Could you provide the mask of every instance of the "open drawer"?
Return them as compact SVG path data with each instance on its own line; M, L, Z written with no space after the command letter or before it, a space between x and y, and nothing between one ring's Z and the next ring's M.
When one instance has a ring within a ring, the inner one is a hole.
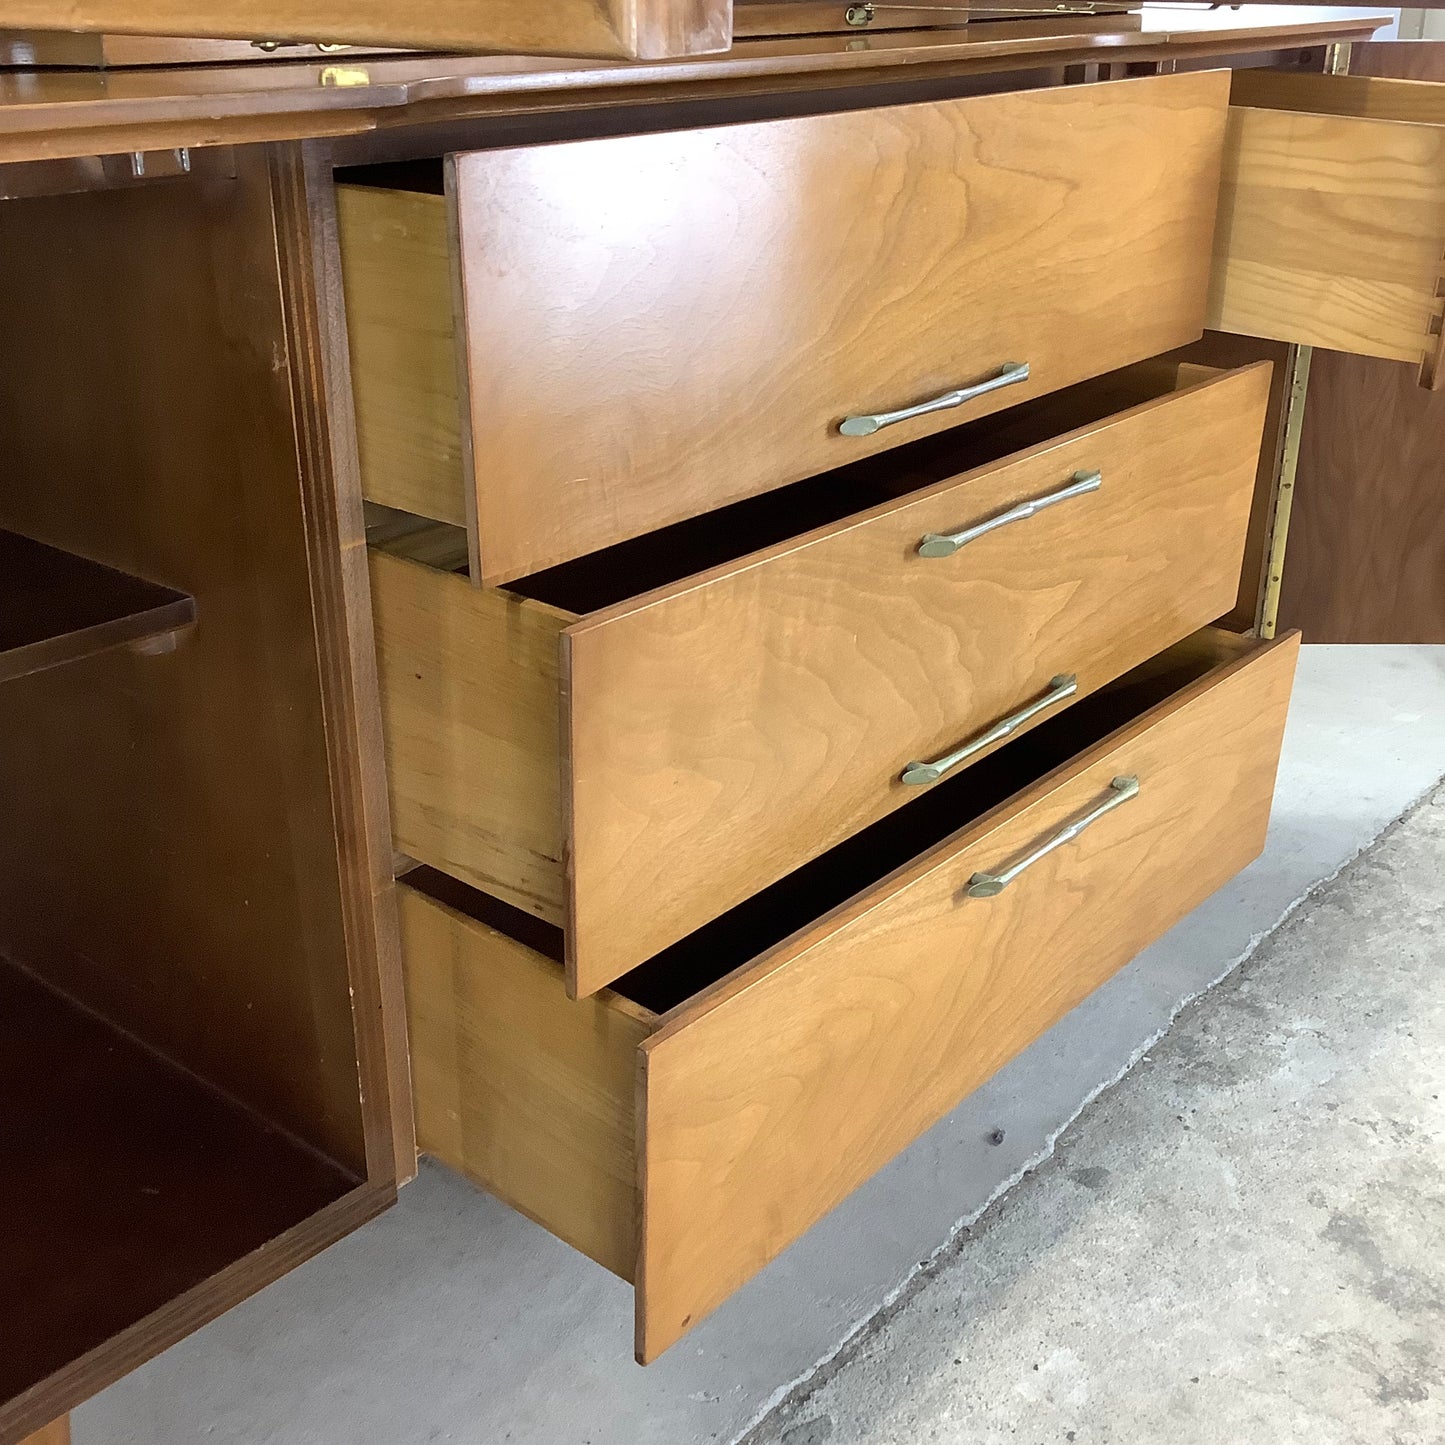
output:
M1235 597L1268 389L1267 365L1225 373L1158 363L1125 370L1027 405L996 421L958 429L498 589L472 587L464 573L373 550L373 588L396 847L566 929L569 984L585 996L948 776L1227 611Z
M1243 69L1233 75L1207 324L1212 328L1420 364L1423 384L1440 385L1442 259L1445 255L1445 86L1440 83Z
M645 1363L659 1354L935 1121L1262 850L1298 643L1297 633L1265 645L1207 629L815 861L588 1000L567 1000L558 931L430 869L410 874L401 900L420 1145L636 1285L637 1353Z
M364 493L371 501L468 528L475 580L499 584L1191 342L1202 330L1228 85L1225 74L1200 72L711 127L470 151L434 163L347 172L337 198Z

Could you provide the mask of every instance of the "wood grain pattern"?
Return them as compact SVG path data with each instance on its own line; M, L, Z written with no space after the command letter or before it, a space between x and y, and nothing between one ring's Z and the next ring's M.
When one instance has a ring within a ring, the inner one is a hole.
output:
M517 1208L613 1272L631 1281L635 1271L637 1228L634 1104L636 1049L651 1027L649 1015L608 992L574 1004L565 998L558 964L498 931L403 883L400 890L420 1148Z
M1209 261L1200 240L1212 232L1226 76L1197 73L736 126L462 154L454 161L474 450L486 465L477 487L481 579L495 584L1193 340L1201 330ZM1031 362L1031 381L984 398L966 410L897 425L866 439L839 436L842 416L907 405L989 375L1011 359Z
M0 959L0 1162L7 1183L0 1202L5 1287L0 1293L0 1439L13 1439L6 1418L14 1402L222 1270L262 1248L356 1189L358 1178L45 987Z
M1331 75L1313 72L1264 69L1241 69L1231 73L1231 105L1347 117L1438 125L1445 124L1445 87L1415 80L1382 79L1359 74ZM1350 64L1355 65L1355 53L1352 48Z
M1421 387L1413 366L1331 353L1317 353L1313 359L1279 613L1282 625L1300 628L1310 643L1445 644L1445 489L1440 461L1445 452L1445 396Z
M1445 243L1445 127L1277 110L1230 107L1208 316L1209 328L1418 363L1433 353L1442 304L1436 295ZM1262 100L1268 86L1250 88L1251 99Z
M362 485L367 500L465 528L471 513L463 487L462 402L458 384L456 336L452 322L450 247L444 210L435 196L346 185L336 191Z
M629 107L640 101L793 94L795 104L821 85L839 89L853 102L877 86L919 77L929 87L966 88L991 72L1022 72L1088 61L1191 64L1216 56L1224 63L1245 53L1291 62L1301 46L1365 40L1386 20L1347 13L1321 19L1319 11L1290 25L1246 10L1225 26L1217 15L1176 11L1165 29L1142 31L1135 21L1028 19L943 30L882 32L860 47L855 36L782 37L744 41L727 53L656 62L582 62L498 54L380 58L366 61L364 85L355 62L342 57L340 66L299 63L100 72L47 71L0 75L0 161L124 154L131 151L328 135L352 137L351 163L377 158L382 147L414 147L419 133L378 137L367 133L455 123L488 115L540 114L566 109ZM435 144L432 154L472 140L465 137Z
M8 203L0 209L0 242L13 263L0 290L0 319L10 352L0 411L7 451L0 524L194 595L201 620L166 658L114 653L7 685L0 699L8 825L1 833L0 942L56 984L358 1172L364 1152L326 743L322 667L318 654L269 166L257 150L236 180L211 176L141 188ZM104 487L91 484L98 456L106 459ZM84 906L77 906L71 880L85 879ZM118 939L126 943L126 966L112 957Z
M290 1144L252 1163L277 1195L291 1187L289 1157L342 1181L326 1198L302 1198L289 1216L248 1215L247 1197L228 1181L226 1237L188 1255L186 1277L155 1257L122 1230L127 1210L104 1211L106 1194L5 1219L0 1273L45 1281L52 1333L32 1323L26 1356L51 1372L0 1403L0 1438L16 1438L69 1408L384 1208L395 1196L388 1072L375 1016L381 986L367 942L370 873L357 791L365 787L354 617L341 543L345 490L326 455L331 427L305 270L307 237L279 216L289 181L285 157L239 152L233 176L209 170L157 185L8 202L0 210L0 244L11 263L0 286L7 364L0 414L7 445L2 525L195 595L199 621L165 657L115 651L6 684L0 692L0 786L8 816L0 837L0 951L181 1068L191 1094L211 1087L262 1131ZM73 1116L74 1137L57 1132L63 1109L33 1167L74 1158L70 1179L80 1178L87 1139L115 1178L160 1140L176 1154L204 1149L215 1130L194 1110L195 1139L138 1111L132 1136L104 1116ZM121 1287L117 1268L83 1311L66 1313L81 1256L101 1264L115 1251L133 1272ZM46 1128L31 1079L6 1107L6 1141ZM349 566L365 566L357 537Z
M459 50L490 50L526 54L651 58L725 50L731 39L731 0L434 0L423 8L380 0L230 0L202 5L195 0L69 0L60 16L52 0L0 0L0 27L94 31L171 36L327 41Z
M1237 596L1234 607L1218 620L1218 625L1240 633L1252 632L1257 625L1263 598L1276 483L1281 459L1292 347L1286 342L1209 331L1196 343L1170 354L1168 359L1220 368L1240 368L1263 360L1272 364L1269 394Z
M855 8L845 0L735 0L733 30L735 39L763 36L838 33L854 35L899 29L963 26L969 22L970 9L968 4L908 5L889 4L878 7L865 25L851 24L845 16Z
M1298 639L1292 635L1210 675L865 896L668 1015L641 1047L642 1248L638 1296L638 1358L651 1360L972 1089L1257 854L1263 844ZM1139 776L1139 796L1031 868L996 899L961 898L960 889L977 869L998 869L1101 800L1120 773Z
M1437 82L1445 79L1445 58L1437 41L1395 41L1356 42L1350 49L1350 71L1352 75Z
M1439 461L1445 453L1445 396L1420 388L1413 366L1320 351L1313 358L1280 609L1281 624L1300 628L1309 643L1445 643L1445 511ZM1445 81L1445 48L1434 42L1394 42L1356 46L1351 52L1351 69L1424 81ZM1445 94L1445 85L1425 86L1433 95Z
M370 1104L363 1111L369 1177L407 1181L415 1175L416 1156L380 700L345 324L331 165L325 149L317 144L273 148L267 156L277 239L282 314L287 343L298 478L307 529L306 548L323 700L327 721L327 753L361 1095Z
M491 589L474 589L465 577L372 549L371 572L393 828L397 849L476 885L541 918L560 925L564 918L563 831L560 789L559 636L572 617L557 609Z
M336 46L324 50L315 43L286 43L275 49L264 48L254 40L211 40L180 37L139 36L56 30L0 30L0 67L70 67L99 68L194 65L244 62L266 64L288 59L323 60L336 53ZM344 46L345 57L398 53L393 49L356 46Z
M27 1438L21 1445L71 1445L70 1419L68 1415L56 1421Z
M564 632L569 986L586 995L919 793L898 779L910 760L943 755L1047 692L1054 675L1075 674L1083 696L1230 609L1235 598L1269 385L1269 367L1262 364L1165 397L1022 454L586 618ZM1102 470L1102 489L980 538L949 559L924 559L915 552L924 533L958 531L1067 484L1076 471Z

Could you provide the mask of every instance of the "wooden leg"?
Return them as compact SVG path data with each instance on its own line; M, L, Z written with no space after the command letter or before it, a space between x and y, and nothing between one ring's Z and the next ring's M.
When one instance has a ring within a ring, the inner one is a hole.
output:
M27 1438L21 1445L70 1445L71 1439L70 1418L68 1414Z

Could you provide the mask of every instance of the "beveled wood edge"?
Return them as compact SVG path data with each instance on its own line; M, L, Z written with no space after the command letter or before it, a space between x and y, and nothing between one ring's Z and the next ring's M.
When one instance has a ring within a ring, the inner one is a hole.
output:
M457 156L449 152L444 158L444 191L453 318L452 337L458 411L462 490L466 524L469 579L475 587L483 586L483 563L481 553L480 484L475 467L473 402L471 392L468 331L462 320L467 316L465 251L458 194Z
M340 270L334 186L323 144L273 146L268 155L287 334L310 580L326 730L368 1173L373 1180L407 1182L416 1174L416 1147L398 914L392 867L392 841L366 543Z
M842 536L885 517L982 479L1004 467L1024 463L1131 419L1180 403L1185 398L1215 388L1235 384L1241 377L1273 368L1270 360L1262 360L1234 368L1206 368L1211 374L1144 401L965 471L761 549L581 616L562 631L564 677L572 640L593 630L733 576L739 575L830 537ZM564 781L570 772L564 767Z
M755 959L749 961L660 1016L658 1028L640 1045L638 1090L645 1089L647 1060L652 1050L716 1008L794 962L840 929L856 922L877 906L882 897L914 884L942 865L939 855L955 853L976 843L1029 806L1029 796L1049 791L1072 773L1085 770L1100 758L1129 742L1266 654L1282 647L1299 647L1300 633L1294 629L1271 641L1257 640L1218 628L1202 629L1237 654L1040 778L1021 791L874 884L866 893L839 905ZM645 1126L645 1112L638 1112L639 1132Z
M373 1218L395 1202L396 1186L391 1180L372 1180L359 1185L303 1222L226 1267L0 1407L0 1441L23 1441L155 1356L195 1332Z
M151 77L107 76L93 98L46 99L34 94L7 105L0 85L0 162L313 137L358 135L382 127L424 125L504 114L581 109L651 101L937 79L1084 61L1127 64L1296 50L1370 38L1389 18L1383 15L1204 31L1087 31L993 38L944 31L933 45L830 52L809 41L743 40L723 55L667 61L548 68L542 59L499 67L497 58L398 58L362 64L247 66L218 77L214 68L179 67L167 74L175 87L167 93Z
M71 1445L72 1438L70 1416L67 1414L60 1417L36 1433L26 1438L20 1445Z
M559 732L559 757L564 916L568 923L563 929L563 963L566 994L569 1000L577 1001L587 995L581 990L576 928L572 924L575 914L576 886L575 851L572 842L575 824L574 791L572 784L574 769L573 687L574 655L570 628L563 628L558 636ZM604 984L592 994L608 987Z

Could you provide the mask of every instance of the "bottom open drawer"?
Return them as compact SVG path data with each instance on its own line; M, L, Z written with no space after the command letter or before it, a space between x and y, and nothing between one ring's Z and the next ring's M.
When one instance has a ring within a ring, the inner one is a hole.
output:
M1266 644L1207 629L774 885L587 1000L566 999L560 931L430 869L410 874L401 900L420 1145L636 1285L637 1357L651 1361L873 1173L1262 850L1298 645L1297 634Z

